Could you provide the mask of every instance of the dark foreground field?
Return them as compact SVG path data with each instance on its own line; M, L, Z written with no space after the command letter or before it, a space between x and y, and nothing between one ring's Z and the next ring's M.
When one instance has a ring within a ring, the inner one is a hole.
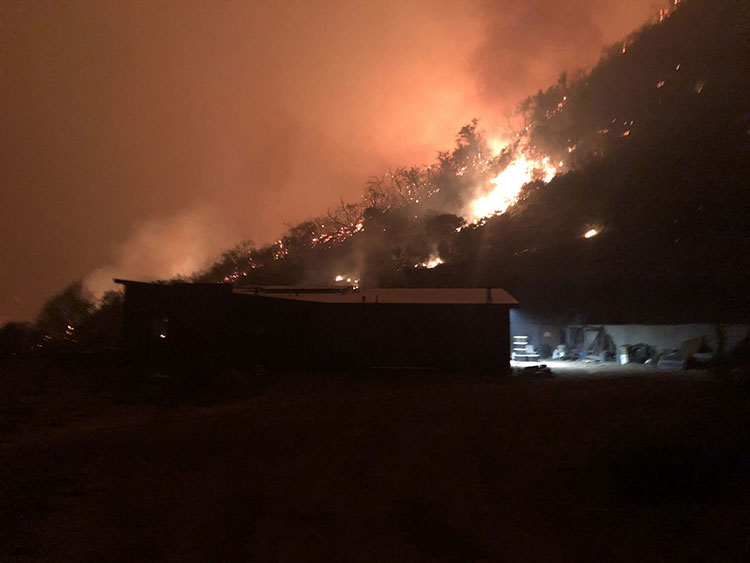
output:
M228 374L196 390L171 379L122 368L80 367L55 368L41 364L3 366L1 386L3 417L0 433L0 560L93 561L201 560L316 561L750 561L750 393L746 386L718 382L705 375L641 373L616 377L533 379L384 372L357 374Z

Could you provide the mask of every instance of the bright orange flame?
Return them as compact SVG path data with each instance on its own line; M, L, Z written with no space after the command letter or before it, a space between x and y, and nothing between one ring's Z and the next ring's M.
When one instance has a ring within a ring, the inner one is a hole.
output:
M490 193L480 197L471 202L469 212L471 221L475 222L486 217L503 213L512 205L516 203L522 187L536 178L542 179L546 184L555 176L557 169L551 165L549 157L538 159L530 159L523 153L494 178L489 181L494 187Z
M598 235L599 233L600 232L596 229L589 229L584 235L584 237L588 239Z
M426 262L421 263L414 266L416 268L424 268L431 269L437 267L445 262L439 257L432 257Z
M348 274L337 274L334 279L334 285L339 286L349 286L355 289L359 287L360 280L356 275Z

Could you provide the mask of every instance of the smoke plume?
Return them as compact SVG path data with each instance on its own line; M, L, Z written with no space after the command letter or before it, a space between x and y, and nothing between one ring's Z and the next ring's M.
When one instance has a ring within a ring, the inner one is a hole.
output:
M155 278L188 273L242 238L263 244L281 235L283 226L323 212L340 198L356 200L367 177L396 166L433 161L437 150L449 148L458 129L475 116L489 129L504 126L504 114L524 96L554 81L562 70L593 63L602 45L627 33L656 9L654 0L471 1L452 4L435 0L360 2L338 0L271 2L140 1L98 4L81 0L63 3L4 2L0 8L0 99L1 187L0 224L0 318L29 318L47 297L74 279L86 278L99 290L108 276Z

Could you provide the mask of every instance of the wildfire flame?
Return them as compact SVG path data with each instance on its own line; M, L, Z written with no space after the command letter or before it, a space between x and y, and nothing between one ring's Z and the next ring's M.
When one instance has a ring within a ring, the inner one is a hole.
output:
M526 153L522 153L499 174L489 181L494 187L488 194L478 197L470 203L469 210L470 220L474 222L487 217L504 213L511 206L517 202L522 186L538 178L547 184L555 175L557 170L550 162L549 156L533 160Z
M431 257L427 262L423 262L415 265L414 268L422 268L431 269L437 267L445 262L439 257Z
M598 235L599 234L599 230L597 229L593 229L593 228L589 230L584 234L584 238L588 238L586 239L592 238Z
M360 281L358 277L347 274L337 274L334 279L334 285L339 286L350 286L355 289L359 289L359 283Z

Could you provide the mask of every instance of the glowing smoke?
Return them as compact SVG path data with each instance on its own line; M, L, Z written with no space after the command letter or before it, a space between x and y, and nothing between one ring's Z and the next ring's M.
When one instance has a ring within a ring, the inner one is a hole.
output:
M112 281L114 277L139 280L168 279L182 275L188 275L209 265L212 256L216 255L222 248L226 233L217 226L221 225L216 212L207 207L199 207L192 210L181 213L166 220L150 221L140 226L117 251L116 259L109 265L95 270L85 279L85 283L95 296L99 297L106 291L117 287Z
M458 127L479 116L487 126L505 125L505 114L523 97L554 82L560 71L594 63L602 46L621 38L653 12L655 0L530 0L442 2L436 0L359 2L328 0L284 4L270 1L205 3L176 1L107 3L103 9L91 10L88 2L73 0L63 3L0 2L0 16L8 41L3 42L0 105L4 108L0 160L4 180L0 222L4 228L0 251L0 311L10 318L30 317L46 295L89 272L90 284L101 289L111 274L149 279L189 273L222 248L246 238L263 244L280 235L284 225L322 212L341 196L354 201L367 177L398 166L432 161L436 149L448 147ZM204 222L199 209L202 201L211 201L217 211L216 222ZM133 227L144 215L155 219L139 228Z

